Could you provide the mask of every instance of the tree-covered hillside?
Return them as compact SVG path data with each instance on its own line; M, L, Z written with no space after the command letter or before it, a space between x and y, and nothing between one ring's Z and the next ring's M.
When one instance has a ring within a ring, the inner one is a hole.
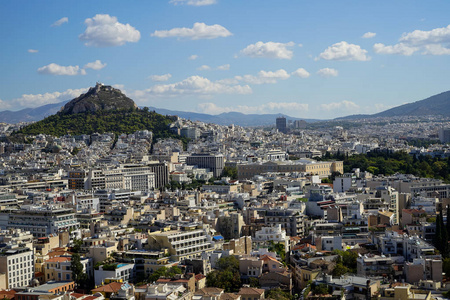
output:
M29 135L46 134L56 136L61 136L67 134L73 135L112 132L116 134L120 134L124 133L128 134L140 130L148 130L153 132L154 138L169 137L176 137L169 131L169 126L175 119L172 117L164 116L144 108L143 110L137 109L122 110L110 111L100 110L93 112L86 112L74 114L63 114L59 113L48 117L40 121L27 126L14 133L14 135Z

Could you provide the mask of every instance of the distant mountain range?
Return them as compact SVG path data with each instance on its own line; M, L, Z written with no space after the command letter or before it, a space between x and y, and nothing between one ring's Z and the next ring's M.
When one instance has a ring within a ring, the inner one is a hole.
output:
M410 116L418 116L435 115L450 116L450 90L445 92L441 93L422 100L411 103L406 104L389 109L385 111L370 115L352 115L336 119L342 120L368 118L387 117Z
M237 112L222 113L218 115L214 115L191 112L177 111L153 107L149 107L149 109L163 115L176 115L182 118L191 120L192 121L199 121L207 123L212 123L220 125L227 125L234 124L240 126L263 126L274 125L277 117L284 116L290 120L304 120L307 122L321 121L317 119L305 119L292 117L282 114L245 114ZM50 104L35 108L28 108L17 111L4 111L0 112L0 122L11 123L39 121L51 115L55 114L63 108L69 101L65 101L55 104Z
M58 112L68 101L64 101L59 103L53 104L49 104L42 106L34 108L27 108L17 111L10 111L8 110L0 112L0 122L3 122L12 124L21 122L25 122L38 121L43 119L48 116L52 115Z
M233 124L241 126L266 126L275 124L275 119L280 116L284 116L290 120L304 120L307 122L321 121L317 119L305 119L292 117L282 114L245 114L237 112L231 112L214 115L191 112L177 111L152 107L148 108L162 115L176 115L180 117L194 121L198 121L223 125L228 125ZM382 112L370 115L352 115L335 119L338 120L402 116L414 116L437 115L450 116L450 90L430 97L423 100L398 106ZM17 111L4 111L0 112L0 122L12 123L38 121L43 119L58 112L69 100L58 103L45 105L35 108L28 108Z
M245 114L238 112L234 112L222 113L218 115L214 115L190 112L179 111L175 111L164 109L149 107L150 110L155 110L157 113L165 115L176 115L182 118L191 120L192 121L199 121L208 123L212 123L220 125L229 125L234 124L240 126L259 126L274 125L277 117L283 116L290 120L304 120L307 122L316 122L321 120L315 119L305 119L292 117L282 114Z

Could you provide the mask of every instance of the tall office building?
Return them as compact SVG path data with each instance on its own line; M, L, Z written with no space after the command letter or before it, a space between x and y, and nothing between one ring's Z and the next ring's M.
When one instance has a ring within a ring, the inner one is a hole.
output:
M186 160L186 164L189 165L196 165L200 168L208 168L215 175L213 176L217 178L221 176L224 166L224 156L221 154L216 155L206 154L191 154L193 155L187 157Z
M280 117L276 118L276 127L279 132L286 133L287 131L286 118L284 117Z
M450 141L450 128L441 128L438 133L440 141L443 143L449 143Z

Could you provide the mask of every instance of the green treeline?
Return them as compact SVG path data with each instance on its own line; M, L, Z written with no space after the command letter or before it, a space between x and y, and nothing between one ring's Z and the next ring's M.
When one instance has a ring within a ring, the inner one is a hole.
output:
M14 135L31 135L44 134L56 136L60 136L68 134L73 135L112 132L118 135L124 133L128 134L133 133L139 130L148 130L153 132L155 139L160 138L175 137L179 137L169 131L169 125L174 121L173 117L164 116L145 108L141 110L137 109L109 111L101 110L94 112L89 112L73 114L63 114L59 113L48 117L40 121L27 126L16 132Z
M447 182L450 182L450 158L434 158L430 156L422 156L416 157L404 152L368 152L370 153L348 156L339 154L333 155L326 153L322 160L332 159L343 160L344 162L344 172L349 173L355 168L360 168L361 171L367 171L376 175L382 174L385 175L391 175L396 173L411 174L421 177L427 177L431 178L442 179Z

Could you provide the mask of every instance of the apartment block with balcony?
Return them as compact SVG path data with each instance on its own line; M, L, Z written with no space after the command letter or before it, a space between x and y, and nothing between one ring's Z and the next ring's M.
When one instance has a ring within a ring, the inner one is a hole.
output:
M157 250L168 249L168 253L171 255L172 259L179 261L179 260L199 257L204 252L211 252L215 249L211 238L204 229L195 229L193 230L173 230L165 232L154 232L149 234L148 239L149 246L151 250Z
M286 230L286 236L303 236L305 228L304 227L304 220L303 215L298 212L299 211L291 210L276 209L267 210L264 220L267 226L278 226L279 223L282 229Z
M391 274L393 270L394 258L388 257L384 256L362 256L357 258L357 275L366 277L371 276L386 276Z
M70 209L60 208L49 206L35 207L37 206L22 206L22 209L10 211L7 226L8 228L21 229L25 231L30 231L34 237L45 237L51 234L67 231L71 232L71 237L77 237L79 233L80 224L75 217L75 213Z

